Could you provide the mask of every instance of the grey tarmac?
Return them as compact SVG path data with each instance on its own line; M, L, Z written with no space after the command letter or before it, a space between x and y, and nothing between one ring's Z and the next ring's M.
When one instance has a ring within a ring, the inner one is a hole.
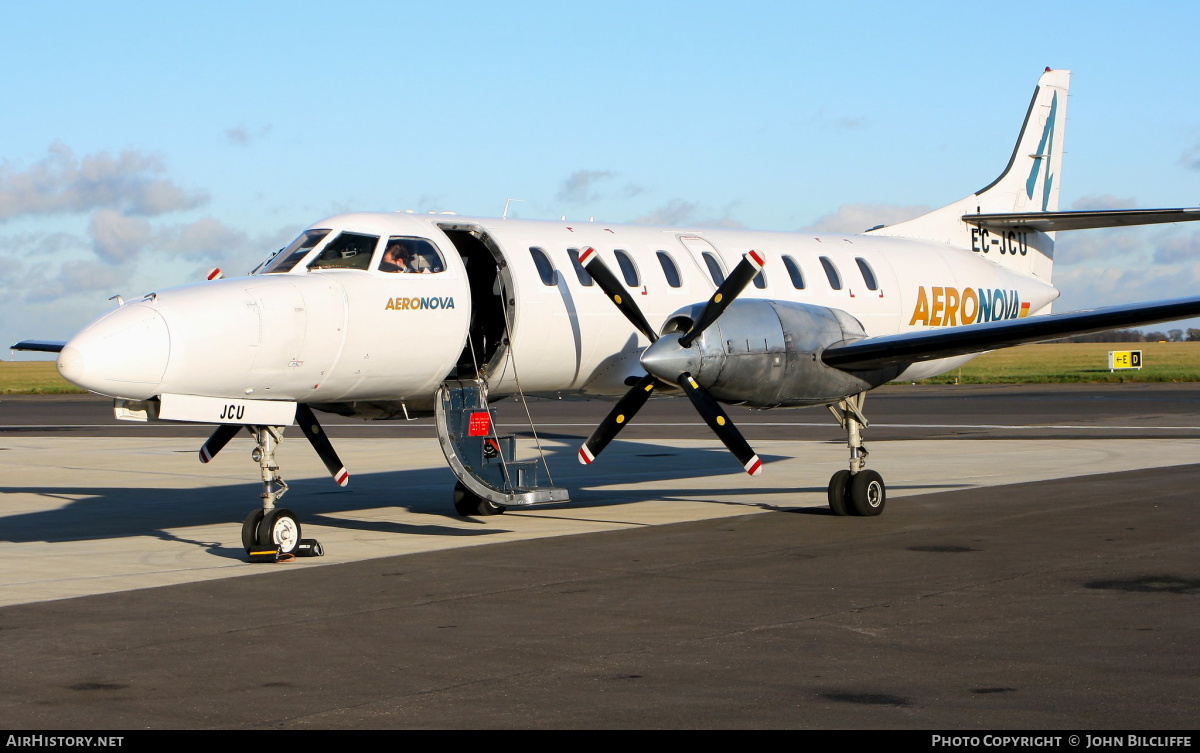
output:
M559 428L539 432L558 480L576 493L573 502L472 520L455 517L446 497L451 478L424 437L331 434L354 474L349 491L335 488L303 442L285 443L284 474L295 482L285 501L330 554L286 566L243 563L237 524L257 499L248 442L206 467L195 461L196 434L54 429L54 421L19 422L12 401L35 413L37 400L0 401L0 429L0 599L0 727L9 729L692 728L1191 729L1200 688L1199 606L1200 390L1193 386L1072 386L1028 403L1017 388L889 388L868 400L870 463L890 483L888 509L878 518L836 518L823 506L824 483L845 462L843 442L823 411L733 413L753 443L769 464L762 479L748 479L677 402L585 469L572 458L599 404L547 401Z

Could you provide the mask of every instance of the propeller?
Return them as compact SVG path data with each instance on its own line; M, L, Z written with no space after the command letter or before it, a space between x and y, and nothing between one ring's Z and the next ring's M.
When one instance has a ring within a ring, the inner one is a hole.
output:
M335 481L340 486L347 486L349 474L333 447L314 414L307 404L299 403L297 407L296 420L301 429Z
M690 347L700 336L727 308L762 269L764 259L755 251L748 252L710 299L686 333L659 337L650 326L635 302L627 293L593 248L587 247L580 253L580 262L600 287L637 329L647 336L651 343L642 355L641 362L648 373L627 392L582 445L579 452L580 463L590 464L642 407L655 389L679 384L700 415L750 475L760 475L762 462L716 401L692 376L691 372L699 367L699 354Z
M297 404L296 420L301 429L335 481L340 486L347 486L349 475L312 410L305 403ZM243 426L235 424L224 424L219 426L200 449L199 456L202 463L208 463L227 445L230 440L240 432Z
M234 436L241 431L242 426L234 424L224 424L219 426L199 450L199 458L201 462L207 464L223 449Z

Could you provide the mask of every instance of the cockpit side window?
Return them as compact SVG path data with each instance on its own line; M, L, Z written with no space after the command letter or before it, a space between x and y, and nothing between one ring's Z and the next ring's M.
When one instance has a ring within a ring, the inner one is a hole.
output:
M372 255L379 240L378 236L347 232L343 232L326 246L322 252L308 266L308 270L335 269L352 269L365 270L369 268Z
M330 233L330 229L311 229L305 231L288 246L275 254L267 263L261 274L278 273L285 273L289 271L309 253L316 245Z
M378 268L380 271L392 273L439 273L445 271L445 264L440 253L430 240L421 238L394 236L389 238Z

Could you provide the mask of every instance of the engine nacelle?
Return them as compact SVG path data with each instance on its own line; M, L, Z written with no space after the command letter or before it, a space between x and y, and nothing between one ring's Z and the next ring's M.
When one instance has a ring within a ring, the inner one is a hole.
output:
M685 369L718 400L760 408L791 407L830 403L888 382L900 374L904 366L868 371L850 372L826 366L820 354L831 345L860 340L867 336L860 322L845 311L807 304L763 299L740 299L732 302L716 321L685 352L691 354ZM675 313L664 328L664 340L677 337L668 333L685 331L704 306L695 305Z

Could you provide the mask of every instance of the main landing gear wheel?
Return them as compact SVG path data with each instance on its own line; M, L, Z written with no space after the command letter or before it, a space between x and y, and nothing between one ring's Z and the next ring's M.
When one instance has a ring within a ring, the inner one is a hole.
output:
M506 508L479 496L472 492L460 482L457 482L453 494L453 499L455 510L460 516L467 517L488 516L502 514Z
M847 503L854 513L861 516L876 516L882 513L886 502L886 487L880 474L872 470L864 470L852 476L848 488Z
M258 544L258 530L265 514L261 507L251 512L246 518L243 523L241 536L244 549L248 553Z
M852 477L850 471L844 469L835 473L831 478L828 488L828 501L831 512L836 516L844 516L853 514L848 503L848 488Z
M277 546L280 555L294 554L301 540L301 527L295 515L289 510L281 508L276 508L266 512L257 529L258 546Z

